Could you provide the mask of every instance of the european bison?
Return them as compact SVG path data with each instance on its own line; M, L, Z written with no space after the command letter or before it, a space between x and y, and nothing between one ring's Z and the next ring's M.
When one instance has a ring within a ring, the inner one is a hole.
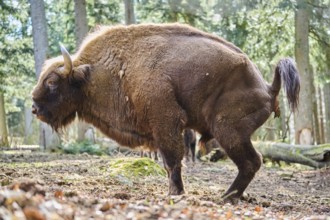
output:
M213 138L214 139L209 140L206 142L201 138L198 143L197 159L201 160L201 157L209 154L213 151L215 152L210 156L209 160L212 162L216 162L221 159L225 159L227 158L227 154L226 153L220 145L217 140Z
M62 47L62 57L57 57L46 62L36 86L33 91L33 113L41 120L50 124L56 131L72 122L77 114L80 119L92 124L120 144L132 147L145 146L160 150L169 178L169 194L174 195L185 193L181 175L181 161L184 154L183 129L190 128L207 137L216 138L239 169L238 175L223 197L234 202L240 197L260 167L261 163L260 156L253 147L250 138L252 133L265 122L272 112L279 116L279 109L277 97L283 80L291 109L296 110L300 85L298 73L291 58L282 59L276 66L273 84L267 84L263 79L258 69L240 49L220 37L206 33L185 25L175 24L157 25L150 24L126 26L104 27L88 36L76 54L72 56Z
M191 129L184 129L183 133L183 137L185 146L184 157L188 162L189 160L190 153L191 153L192 161L195 162L195 154L196 136L196 132ZM154 160L157 161L158 159L158 155L157 150L153 151L145 152L147 151L142 150L140 153L141 157L144 157L147 152L149 157L150 158L152 158L152 152L154 155Z
M140 157L149 157L151 159L155 159L153 160L158 161L158 155L157 150L151 151L145 151L144 149L140 151Z
M191 157L193 162L195 162L195 158L196 142L196 132L194 130L190 129L184 129L183 135L184 137L185 150L184 157L188 162L189 160L190 153L191 153Z

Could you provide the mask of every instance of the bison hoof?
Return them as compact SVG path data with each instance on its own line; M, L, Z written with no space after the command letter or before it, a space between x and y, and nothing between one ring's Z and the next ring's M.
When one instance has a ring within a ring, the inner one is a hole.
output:
M235 197L226 197L228 198L224 198L223 202L224 200L224 203L229 203L233 205L234 205L238 204L239 198Z
M172 187L174 186L170 187L169 191L169 195L181 195L185 193L184 189L179 189L176 187Z
M235 205L239 202L240 198L240 196L239 196L235 193L227 193L222 196L224 203L230 203L234 205Z

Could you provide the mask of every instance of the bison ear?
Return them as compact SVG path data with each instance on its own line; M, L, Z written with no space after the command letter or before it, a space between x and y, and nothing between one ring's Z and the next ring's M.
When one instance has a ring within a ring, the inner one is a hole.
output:
M92 67L88 64L84 64L74 68L73 69L70 79L70 82L73 84L77 85L81 85L87 82L89 79L91 68Z

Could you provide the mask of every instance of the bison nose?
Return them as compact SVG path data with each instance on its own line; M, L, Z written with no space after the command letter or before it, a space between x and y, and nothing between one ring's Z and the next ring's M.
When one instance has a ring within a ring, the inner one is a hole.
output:
M37 114L39 109L35 103L33 103L32 108L32 112L33 114Z

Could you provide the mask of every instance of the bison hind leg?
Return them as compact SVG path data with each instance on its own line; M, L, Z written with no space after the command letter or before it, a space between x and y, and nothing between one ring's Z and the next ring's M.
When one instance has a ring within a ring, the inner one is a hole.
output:
M228 156L236 165L238 169L238 174L234 181L226 192L223 196L225 202L237 203L244 191L250 183L259 169L262 163L261 158L259 154L254 148L252 144L250 139L250 135L247 135L236 128L229 125L219 125L215 131L215 137L221 145L226 152Z

